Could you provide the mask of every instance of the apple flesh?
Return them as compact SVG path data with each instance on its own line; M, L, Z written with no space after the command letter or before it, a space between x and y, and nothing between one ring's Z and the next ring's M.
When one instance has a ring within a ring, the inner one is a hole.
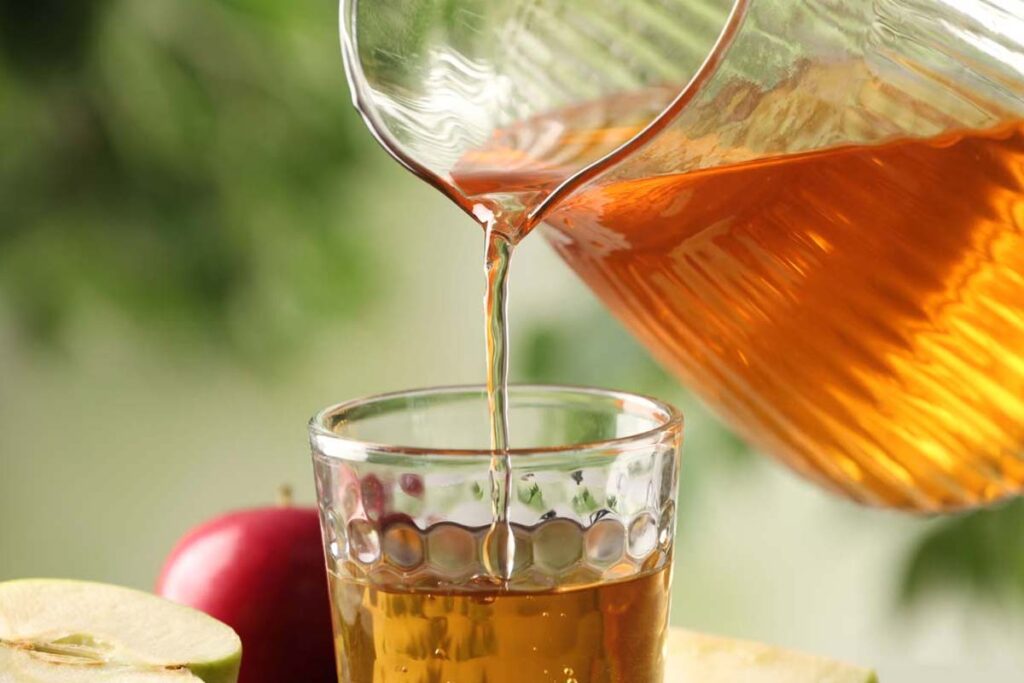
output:
M124 683L236 683L241 655L241 641L229 627L200 612L142 592L104 584L69 580L31 579L0 583L0 683L87 683L109 681Z
M327 582L318 515L315 509L285 506L238 511L213 520L192 530L178 543L165 563L157 584L157 593L171 600L194 607L232 626L239 634L246 652L239 679L240 683L280 683L288 681L307 683L336 683L336 677Z
M703 683L878 683L875 673L868 669L821 657L791 651L759 643L731 639L696 633L673 628L668 635L665 683L690 683L696 681Z
M0 683L202 683L202 679L196 677L186 669L168 669L142 670L138 668L110 664L98 667L93 663L85 663L42 656L36 652L0 645Z

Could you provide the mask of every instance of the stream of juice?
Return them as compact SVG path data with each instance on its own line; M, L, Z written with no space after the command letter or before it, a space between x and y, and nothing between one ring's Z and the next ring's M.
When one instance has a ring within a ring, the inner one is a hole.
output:
M596 181L569 197L548 216L546 234L557 251L651 352L757 447L777 456L807 476L860 502L923 510L977 506L1021 491L1024 479L1024 125L1014 121L998 128L782 157L682 174ZM533 168L515 151L504 173L500 148L488 150L486 167L475 168L472 154L461 162L455 182L469 195L500 189L528 194L544 189L545 168Z
M484 543L494 548L494 553L485 553L485 557L495 557L495 565L487 568L490 575L506 581L511 576L515 553L515 540L508 514L512 463L508 452L509 444L508 407L507 402L508 366L507 281L512 249L512 245L492 222L485 232L485 263L486 285L484 302L487 375L486 383L489 413L492 456L490 468L491 526Z

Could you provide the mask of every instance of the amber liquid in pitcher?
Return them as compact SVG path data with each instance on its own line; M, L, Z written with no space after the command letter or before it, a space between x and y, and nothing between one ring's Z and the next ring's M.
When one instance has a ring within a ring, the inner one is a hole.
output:
M995 129L780 157L682 174L623 180L598 180L569 197L546 218L548 237L561 256L667 367L698 392L752 443L827 486L861 502L926 511L978 505L1020 491L1024 477L1024 125L1016 122ZM505 164L500 146L463 159L454 180L466 192L543 192L551 173L541 165L533 167L514 149Z

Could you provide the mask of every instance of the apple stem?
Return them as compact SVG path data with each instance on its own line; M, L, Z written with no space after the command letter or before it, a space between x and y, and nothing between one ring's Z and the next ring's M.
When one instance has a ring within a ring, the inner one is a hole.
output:
M287 484L282 484L278 489L278 494L277 503L279 507L291 507L293 503L293 490L291 486Z

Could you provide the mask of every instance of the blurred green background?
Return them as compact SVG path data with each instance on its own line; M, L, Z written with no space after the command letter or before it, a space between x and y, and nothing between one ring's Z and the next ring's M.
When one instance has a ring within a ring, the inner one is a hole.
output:
M279 483L293 483L305 503L313 500L304 424L317 407L356 395L429 384L482 380L482 232L443 198L396 166L375 145L350 107L338 53L334 2L258 0L0 0L0 579L33 575L75 576L150 588L168 548L189 527L223 511L271 502ZM518 250L512 276L513 378L599 385L657 394L679 403L689 413L673 618L677 624L815 651L879 666L886 681L1018 680L1024 657L1024 506L1018 503L961 517L927 520L858 508L830 498L745 448L644 354L537 238Z

